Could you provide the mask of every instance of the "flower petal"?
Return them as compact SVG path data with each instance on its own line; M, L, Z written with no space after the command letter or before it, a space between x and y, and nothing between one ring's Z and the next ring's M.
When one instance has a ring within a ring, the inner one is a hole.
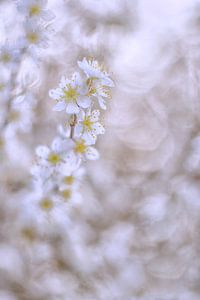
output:
M63 111L66 107L66 103L64 101L60 101L56 103L53 108L53 111Z
M58 100L62 95L62 90L58 88L56 89L51 89L49 92L49 96L54 99Z
M80 110L77 104L73 102L69 102L66 107L66 112L69 114L78 114Z
M97 122L99 118L100 112L99 110L93 110L91 114L90 120L93 122Z
M95 144L97 138L96 135L95 135L90 132L84 132L82 136L82 137L85 141L87 145L91 145Z
M99 95L98 100L99 104L102 109L105 110L106 110L106 104L105 106L106 101L101 97Z
M41 14L41 16L44 20L48 22L49 21L53 20L55 17L55 16L52 11L48 10L44 10Z
M112 87L114 87L114 82L108 77L103 78L101 79L102 85Z
M77 102L80 107L84 108L88 108L91 104L91 99L88 97L81 97L77 99Z
M99 152L93 147L89 147L91 146L87 147L85 154L86 158L90 160L97 160L99 157Z
M94 133L98 135L99 134L104 134L105 133L105 129L102 125L101 123L97 122L95 122L92 126L92 127L94 131Z
M41 145L36 148L36 153L38 157L46 159L48 156L50 152L50 150L47 146Z

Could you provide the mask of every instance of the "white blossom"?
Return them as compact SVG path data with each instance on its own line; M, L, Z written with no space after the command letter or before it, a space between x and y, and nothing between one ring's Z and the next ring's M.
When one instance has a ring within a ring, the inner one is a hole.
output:
M73 150L75 154L83 158L84 159L93 160L97 160L99 157L99 153L96 148L95 148L89 145L91 144L89 143L82 138L78 139L77 138L74 142L73 140Z
M67 152L71 147L71 143L69 146L66 141L64 141L58 137L56 137L53 141L50 148L46 146L42 145L38 146L36 149L37 160L38 164L38 168L34 169L33 173L37 176L44 176L45 178L50 176L51 175L55 172L59 172L59 169L63 167L61 166L66 163L66 164L70 161L70 157Z
M24 37L21 40L21 47L29 47L32 52L33 55L35 55L35 52L37 48L46 48L48 45L49 35L49 31L42 25L32 20L28 21L27 21L24 23L25 33Z
M77 133L77 134L81 135L84 140L88 143L90 144L94 144L96 141L97 135L106 133L105 132L105 130L103 126L99 121L100 112L99 110L95 110L91 111L89 108L85 113L82 109L80 112L78 116L77 124L75 129Z
M87 76L87 81L86 81L88 89L87 95L93 98L97 98L100 108L105 110L106 108L106 102L105 98L109 99L110 98L111 98L110 88L114 86L114 82L110 79L109 74L105 71L103 67L99 65L99 63L95 60L86 60L86 58L85 57L82 61L78 61L78 65L84 72Z
M50 97L56 100L57 102L53 109L56 111L61 111L65 110L69 114L75 114L79 113L80 109L80 107L83 108L87 108L89 107L91 103L91 99L87 96L85 95L86 87L79 73L75 72L77 73L74 73L71 80L66 79L64 76L62 77L58 88L50 90L49 93Z
M47 0L28 0L24 1L20 1L17 6L19 10L20 11L26 16L29 18L33 19L34 18L41 18L45 20L46 21L51 21L54 17L54 15L50 10L46 9Z
M96 80L99 79L101 80L101 84L107 86L112 87L115 85L109 76L110 75L106 72L104 67L98 63L98 61L93 59L89 59L83 58L83 60L82 61L78 61L78 65L84 72L87 76L88 78Z

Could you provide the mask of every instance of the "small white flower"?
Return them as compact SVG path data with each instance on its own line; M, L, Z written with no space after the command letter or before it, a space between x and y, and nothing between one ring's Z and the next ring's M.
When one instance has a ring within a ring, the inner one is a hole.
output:
M25 214L27 218L28 217L33 220L40 225L47 225L47 226L51 223L64 223L68 222L67 214L66 213L63 208L63 204L55 191L39 186L35 187L35 188L33 193L31 193L24 198L22 202L23 210L23 214ZM45 226L44 228L41 228L41 231L46 230Z
M80 110L80 106L82 108L87 108L89 107L91 103L91 99L87 96L85 96L86 91L87 89L79 73L75 72L77 73L74 73L71 80L69 80L64 77L62 77L59 85L59 88L53 89L49 91L49 96L57 101L57 103L54 107L55 112L56 111L61 111L65 110L69 114L78 114Z
M37 178L46 180L45 179L49 177L55 173L59 173L61 169L66 167L70 164L72 159L69 151L72 150L72 146L70 141L68 144L67 140L65 141L58 137L53 140L53 141L50 148L46 146L42 145L37 147L36 151L38 166L35 167L32 172L35 176Z
M86 60L86 58L85 57L82 61L78 61L79 66L84 72L86 74L88 79L87 79L86 83L88 88L87 95L88 96L93 98L97 98L99 105L101 109L106 109L106 100L103 98L111 98L110 88L114 86L113 82L110 78L108 73L99 64L96 60Z
M34 49L37 48L46 48L48 45L48 35L49 33L45 27L33 21L26 21L24 25L25 30L25 34L24 38L21 39L21 47L29 47L33 50L32 51L34 55Z
M17 49L17 45L16 47L9 45L11 44L6 43L0 47L0 61L3 65L8 67L10 68L14 67L19 56L19 51Z
M25 1L20 1L18 5L18 9L26 16L30 18L41 18L45 20L46 21L51 21L54 17L53 13L49 10L48 11L45 7L47 3L47 0L27 0Z
M85 158L83 159L93 160L97 160L99 157L99 152L93 147L88 144L84 139L81 138L74 141L73 150L75 154L79 156Z
M105 132L105 130L101 123L99 121L100 110L93 110L92 113L90 109L86 111L88 112L81 111L78 116L78 123L75 128L75 131L79 134L80 134L83 139L89 144L95 144L97 136L97 135L106 133Z
M17 132L15 131L28 132L31 130L34 117L33 105L32 104L27 102L19 103L13 102L11 106L11 108L8 115L7 116L7 130L10 134L14 134Z
M102 85L112 87L115 85L109 76L109 75L105 70L103 66L99 65L98 61L96 60L83 58L83 60L82 61L78 61L78 65L84 72L87 76L88 78L95 79L95 80L100 79Z
M77 187L82 179L84 174L85 174L85 170L84 168L80 166L80 161L76 160L72 165L72 162L70 167L63 168L60 173L59 184L60 187L65 188L69 188L69 187L73 189Z

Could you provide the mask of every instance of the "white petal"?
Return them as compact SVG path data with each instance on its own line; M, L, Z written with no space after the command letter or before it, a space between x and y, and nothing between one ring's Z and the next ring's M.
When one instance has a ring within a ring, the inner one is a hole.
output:
M102 85L109 86L110 87L114 87L114 82L108 77L106 77L102 79Z
M77 85L80 86L82 85L83 81L79 72L75 72L72 76L72 80L74 84L73 87L76 87Z
M38 146L36 149L36 152L37 156L38 156L45 159L47 158L50 152L50 149L46 146L40 145L42 146Z
M78 61L77 63L80 69L84 70L87 69L88 65L88 63L85 57L84 57L82 61Z
M77 124L75 127L74 134L75 132L75 136L80 137L81 133L82 135L83 129L83 125L81 124Z
M69 138L65 139L64 140L59 137L56 137L53 141L51 146L52 150L59 153L64 152L71 151L74 146L74 142L70 139Z
M93 134L90 132L84 132L82 136L82 137L85 141L87 145L91 145L95 144L97 137Z
M53 140L51 145L51 149L56 152L60 152L61 148L62 139L59 137L55 137L57 138L53 138L55 139Z
M94 122L98 121L100 113L100 111L98 110L93 110L91 114L90 120L93 122Z
M102 126L103 125L98 122L97 122L93 124L92 127L94 129L94 133L98 135L99 134L104 134L105 132L105 128Z
M84 120L85 116L85 112L81 109L78 115L77 116L77 121L83 122L82 121Z
M56 17L55 16L52 11L48 10L46 10L41 13L41 17L46 21L47 21L47 22L52 20Z
M62 92L61 89L57 88L58 89L51 89L49 92L49 96L52 98L57 100L58 99L62 96Z
M106 101L101 97L98 97L98 101L100 106L102 109L106 110L106 104L105 106Z
M91 146L87 147L85 154L86 158L90 160L97 160L99 157L99 152L93 147L89 147Z
M54 111L63 111L66 107L66 103L64 101L61 101L57 102L53 108Z
M91 99L88 97L81 97L77 99L77 102L80 107L84 108L88 108L91 104Z
M66 108L66 112L69 114L78 114L80 110L76 103L72 102L71 102L67 104Z

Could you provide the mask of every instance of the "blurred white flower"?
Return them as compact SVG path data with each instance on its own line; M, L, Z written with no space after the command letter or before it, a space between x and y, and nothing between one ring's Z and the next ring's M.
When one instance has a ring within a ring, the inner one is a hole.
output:
M22 47L29 47L29 49L32 55L36 55L35 52L37 48L46 48L48 45L49 35L49 31L42 25L32 20L28 21L27 20L24 24L25 32L25 36L20 40L21 46Z
M18 5L17 6L19 10L20 11L26 16L30 18L41 18L45 20L46 21L51 21L54 17L54 15L50 10L46 9L47 0L27 0L25 1L19 1Z
M8 114L7 119L7 128L6 130L11 134L15 134L17 131L28 132L30 131L32 127L32 123L34 118L34 112L32 103L25 102L21 103L14 102L11 104L11 108Z
M10 43L5 43L5 44L0 46L0 61L1 65L7 68L9 68L9 72L11 70L15 70L17 64L16 64L20 54L20 50L17 43L13 45L9 44Z
M48 177L53 174L51 173L58 172L59 174L59 169L62 168L62 164L67 164L70 160L70 156L68 152L67 151L72 149L72 148L71 144L68 144L67 141L63 141L61 138L57 137L53 141L50 148L46 146L42 145L37 147L36 150L37 160L39 169L34 169L33 173L37 176L37 175L42 176L44 176L44 178Z
M59 86L59 88L53 89L49 91L49 96L57 101L57 103L54 107L55 112L56 111L61 111L65 110L69 114L75 114L79 113L80 109L80 107L83 108L87 108L89 107L91 103L91 99L89 97L85 96L86 87L83 80L78 72L77 72L75 73L74 73L71 80L66 79L64 76L61 79Z

